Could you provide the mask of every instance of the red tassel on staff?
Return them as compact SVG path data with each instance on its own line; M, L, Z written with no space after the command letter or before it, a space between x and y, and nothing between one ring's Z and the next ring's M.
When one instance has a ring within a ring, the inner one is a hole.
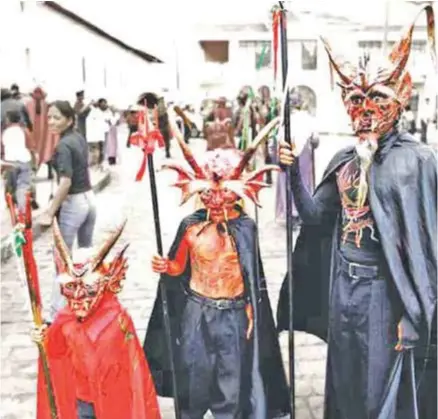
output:
M274 10L273 13L273 47L274 69L274 79L275 81L277 76L278 62L278 41L279 31L280 15L280 11L278 10Z
M26 279L30 301L34 325L40 328L43 324L42 309L42 302L39 283L38 270L33 251L32 215L31 204L31 193L26 193L26 205L24 213L19 212L18 217L16 209L11 196L7 194L6 199L10 214L13 227L16 228L18 223L24 225L23 233L25 241L22 246L22 254L26 275ZM49 401L50 415L51 419L59 419L53 384L51 378L45 343L43 342L37 344L39 352L45 384Z
M165 147L164 139L158 128L158 114L156 109L154 109L154 117L156 125L152 131L149 130L149 119L147 113L147 107L143 112L139 112L138 119L138 130L136 133L132 134L129 140L131 144L142 148L144 153L141 165L137 173L135 181L137 182L143 179L147 166L147 155L154 153L156 143L161 148Z

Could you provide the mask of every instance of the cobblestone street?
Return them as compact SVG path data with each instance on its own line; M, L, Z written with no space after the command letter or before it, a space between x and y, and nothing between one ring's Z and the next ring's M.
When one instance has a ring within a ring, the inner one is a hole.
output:
M151 272L150 259L155 250L155 237L148 177L136 185L133 181L139 162L138 150L125 150L121 164L114 171L111 184L102 192L96 196L98 207L98 219L96 229L96 244L124 216L128 216L128 223L118 248L127 242L132 243L128 250L129 264L128 277L120 298L133 317L140 340L143 341L156 291L158 276ZM1 419L35 419L35 400L37 359L37 350L30 340L29 333L32 326L26 289L19 279L15 262L11 259L2 266L1 299ZM297 333L295 338L296 350L296 393L297 419L322 419L325 359L326 349L324 343L309 335ZM263 207L259 212L259 227L262 256L272 305L275 311L279 291L286 267L286 228L274 221L275 187L262 192L261 200ZM193 210L194 202L190 202L183 207L178 206L180 197L179 192L169 187L175 174L160 170L157 174L164 248L168 249L172 241L181 218ZM52 237L50 232L46 232L34 243L45 307L48 307L54 272L51 251ZM164 419L174 418L172 400L160 400ZM332 145L328 157L323 145L317 153L324 161L316 167L318 179L327 159L333 154ZM193 146L198 154L204 150L205 144L203 140L192 140ZM287 360L287 335L281 335L283 358ZM180 154L174 145L172 150L173 156L179 158ZM158 155L155 162L158 168L162 157Z

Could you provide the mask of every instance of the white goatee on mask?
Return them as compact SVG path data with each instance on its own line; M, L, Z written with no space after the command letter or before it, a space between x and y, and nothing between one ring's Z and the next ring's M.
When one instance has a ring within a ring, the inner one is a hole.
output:
M378 147L377 141L373 139L365 139L356 144L356 152L358 157L360 161L360 175L357 198L357 207L362 208L365 203L368 191L367 174L373 160L373 158Z

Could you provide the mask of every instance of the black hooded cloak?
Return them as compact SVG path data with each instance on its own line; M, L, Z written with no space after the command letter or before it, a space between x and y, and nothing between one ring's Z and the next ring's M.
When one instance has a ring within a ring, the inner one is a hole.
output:
M416 358L424 373L416 375L423 378L420 388L420 411L430 411L431 399L425 396L428 386L434 383L436 389L436 309L437 287L437 155L433 149L418 142L409 134L395 132L376 153L369 175L369 201L375 223L378 229L386 264L407 317L420 336L416 351ZM334 276L335 252L338 247L341 203L328 212L322 224L317 226L303 225L294 249L294 328L317 336L327 342L329 310L329 294ZM321 182L315 191L315 197L343 164L352 159L355 148L349 147L337 153L329 164ZM278 331L288 330L288 282L285 278L281 289L277 315ZM326 389L326 403L330 405L330 374L328 370ZM436 398L433 398L434 409L423 418L436 418ZM421 404L423 398L429 406Z

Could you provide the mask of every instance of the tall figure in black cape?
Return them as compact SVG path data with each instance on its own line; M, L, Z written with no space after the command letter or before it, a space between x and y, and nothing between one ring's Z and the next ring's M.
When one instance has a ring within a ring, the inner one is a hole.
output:
M161 281L165 281L171 323L173 348L177 377L178 400L183 419L201 419L208 410L220 419L263 419L283 417L290 411L287 385L282 363L278 339L266 287L266 281L260 256L256 223L235 204L245 196L258 203L258 190L267 185L262 182L263 175L277 166L266 166L243 177L246 168L257 147L263 143L270 131L278 122L278 118L265 127L251 147L244 154L234 149L209 151L205 155L206 161L202 164L196 161L175 124L171 128L193 173L176 164L165 165L179 173L176 185L182 189L183 203L198 192L205 208L190 215L182 221L167 258L155 256L152 262L153 271L162 274ZM144 349L154 377L158 394L165 397L173 397L169 356L165 343L161 297L159 289L147 331Z
M285 165L292 165L294 174L291 186L303 224L294 253L294 315L295 329L314 334L328 342L325 419L436 419L436 323L437 269L437 160L434 150L419 143L409 134L397 131L397 122L410 97L412 89L411 77L405 69L411 46L413 29L413 24L390 53L388 68L376 66L366 57L362 57L358 67L335 61L328 43L323 39L332 69L339 75L343 101L358 139L356 146L341 150L328 165L322 181L312 196L307 192L300 177L296 158L287 144L281 144L280 161ZM282 287L277 316L279 331L288 329L288 284L286 280ZM430 50L435 51L433 8L426 6Z

